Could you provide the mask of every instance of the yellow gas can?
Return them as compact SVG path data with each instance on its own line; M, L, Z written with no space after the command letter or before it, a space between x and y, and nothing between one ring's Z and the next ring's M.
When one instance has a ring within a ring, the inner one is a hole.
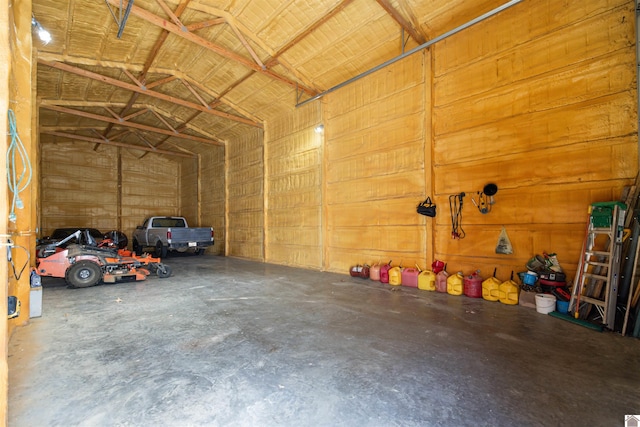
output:
M513 272L511 273L511 279L502 283L499 287L499 298L500 302L509 305L517 305L519 298L519 287L513 280Z
M429 270L425 270L420 273L418 277L418 288L422 290L432 291L436 291L436 275L433 271Z
M499 288L501 281L495 277L496 269L494 269L493 276L483 281L482 286L482 295L483 299L490 301L498 301L500 296L499 292Z
M395 286L402 285L402 271L400 267L392 267L389 271L389 284Z
M447 278L447 293L451 295L462 295L463 291L463 284L464 278L462 272L459 272L453 275L452 275Z

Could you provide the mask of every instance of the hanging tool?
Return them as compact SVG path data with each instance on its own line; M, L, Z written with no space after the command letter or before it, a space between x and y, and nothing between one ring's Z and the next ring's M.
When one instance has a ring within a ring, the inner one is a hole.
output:
M485 214L491 212L492 206L495 202L493 196L497 193L498 189L496 184L491 183L484 186L483 191L477 191L478 202L472 197L472 202L480 212L480 213Z
M465 237L465 233L462 227L462 219L463 199L466 195L463 191L461 193L449 196L449 201L451 217L452 227L451 235L452 239L462 239Z

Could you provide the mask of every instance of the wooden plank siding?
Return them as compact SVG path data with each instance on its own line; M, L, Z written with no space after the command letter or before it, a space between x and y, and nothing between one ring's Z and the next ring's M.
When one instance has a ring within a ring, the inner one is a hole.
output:
M265 146L265 169L266 191L265 204L266 210L265 233L266 261L274 263L314 269L323 268L321 227L322 209L322 145L323 135L315 132L314 128L321 123L321 103L313 103L298 110L291 116L274 120L267 128L267 142Z
M226 222L227 226L226 237L226 255L264 261L264 131L255 129L248 132L242 137L230 142L227 146L225 163L226 167Z
M199 156L199 168L197 168L188 161L182 163L182 176L184 177L187 172L186 168L192 167L194 170L190 173L192 177L187 185L199 189L198 199L200 204L200 218L193 223L202 226L212 226L214 230L214 244L212 248L207 249L207 254L224 255L225 251L225 172L225 147L213 147ZM183 212L191 212L195 218L198 211L192 200L189 209L182 208ZM194 181L199 178L199 185Z
M133 230L149 215L179 215L178 197L179 185L179 164L162 156L151 155L141 160L127 151L116 147L100 146L97 151L93 151L93 145L84 143L70 142L68 143L42 144L41 149L41 178L40 235L46 235L56 228L77 226L96 228L104 232L119 229L130 237ZM120 171L117 163L120 156ZM120 172L121 187L118 186Z
M329 96L325 105L326 128L325 163L326 174L324 182L326 197L325 203L326 221L325 266L327 270L346 273L352 264L394 260L396 265L413 266L416 262L424 266L427 243L427 232L424 218L416 214L415 207L425 196L424 154L426 137L424 124L427 107L425 96L425 79L430 66L429 54L419 53L351 84Z
M635 20L633 4L624 1L568 2L538 2L516 7L450 38L434 47L433 165L436 202L444 208L450 195L464 191L470 196L490 182L496 183L499 189L492 213L481 215L467 196L464 207L463 226L467 236L464 240L451 240L449 215L438 216L434 230L436 257L447 261L452 269L468 272L479 267L488 274L497 265L499 278L506 279L512 270L522 271L528 258L544 251L557 252L560 262L571 276L575 272L587 217L587 206L593 202L619 199L624 186L632 183L638 170L637 109L635 59L633 25L627 25ZM514 255L496 255L494 250L503 225L507 231L514 247Z
M394 264L429 266L434 259L446 260L450 271L491 273L497 266L499 279L507 279L512 271L521 271L529 258L544 251L555 252L570 276L576 268L589 203L618 199L624 187L633 183L638 171L637 105L633 3L621 0L590 2L548 0L517 5L440 42L286 114L265 119L265 130L251 129L222 146L198 150L198 159L140 161L121 153L122 194L112 187L117 180L115 148L100 147L98 154L80 144L43 146L42 227L49 229L89 217L91 226L109 228L120 220L129 230L144 216L154 213L183 213L190 221L216 228L216 246L208 252L280 264L345 273L352 264L394 260ZM449 197L465 191L462 226L467 236L461 240L452 239ZM482 215L470 200L489 182L499 185L492 211ZM414 207L429 194L439 208L435 220L418 215ZM504 225L514 246L514 255L496 255L495 246ZM154 182L153 194L166 193L166 198L150 197L149 182ZM312 131L319 122L325 125L324 135Z

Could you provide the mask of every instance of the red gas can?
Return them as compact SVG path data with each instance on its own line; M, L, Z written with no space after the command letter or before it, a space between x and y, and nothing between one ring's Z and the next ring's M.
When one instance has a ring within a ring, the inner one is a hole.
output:
M414 268L404 268L402 271L402 285L409 287L418 287L418 279L419 271Z
M391 260L388 264L384 265L380 268L380 282L383 283L389 283L389 271L391 268Z
M482 283L484 279L480 275L479 269L470 275L464 277L464 293L467 297L476 298L482 298Z
M446 270L442 270L436 274L436 291L438 292L447 293L447 280L449 275L448 274Z

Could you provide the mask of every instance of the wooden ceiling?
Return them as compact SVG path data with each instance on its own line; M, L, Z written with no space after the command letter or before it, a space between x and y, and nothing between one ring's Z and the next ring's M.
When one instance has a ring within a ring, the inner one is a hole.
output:
M52 41L45 45L34 36L34 47L37 51L37 92L41 143L73 140L79 143L93 143L97 151L103 143L138 149L131 152L140 157L153 151L160 154L191 155L211 145L221 145L253 128L262 128L269 119L293 111L297 104L350 79L503 4L506 0L251 0L134 0L127 16L128 0L33 0L33 16L52 34Z

